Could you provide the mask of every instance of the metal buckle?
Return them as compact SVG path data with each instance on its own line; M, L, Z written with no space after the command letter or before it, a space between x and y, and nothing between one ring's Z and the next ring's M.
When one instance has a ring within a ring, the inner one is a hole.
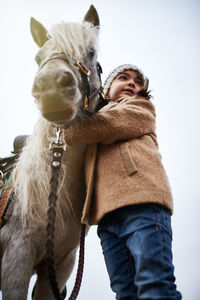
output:
M51 143L49 147L49 150L51 150L55 147L64 149L62 150L65 151L66 151L66 144L63 138L63 130L59 127L57 127L56 130L56 140Z
M90 70L88 70L86 66L81 63L82 62L78 60L76 64L77 64L77 65L81 71L82 72L86 75L89 76L90 74Z
M86 113L88 109L88 99L86 95L85 97L83 107L83 112Z
M104 101L106 98L105 94L104 93L104 88L102 86L99 92L99 96L100 94L101 98L103 98Z

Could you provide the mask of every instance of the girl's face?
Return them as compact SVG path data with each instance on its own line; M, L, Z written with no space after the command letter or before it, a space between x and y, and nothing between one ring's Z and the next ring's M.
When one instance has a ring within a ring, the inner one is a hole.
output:
M128 70L126 70L121 73L119 73L112 83L109 91L108 96L111 100L116 100L122 97L131 97L138 94L140 92L144 89L144 83L142 78L140 74L136 71Z

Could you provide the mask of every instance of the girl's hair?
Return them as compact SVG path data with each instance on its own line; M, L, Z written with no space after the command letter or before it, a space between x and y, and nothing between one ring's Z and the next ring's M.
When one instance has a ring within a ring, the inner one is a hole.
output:
M145 91L147 90L143 90L139 92L138 95L139 96L143 97L148 100L150 100L152 97L151 93L150 95L151 91L152 90Z
M150 100L152 97L151 93L150 95L151 91L152 90L148 90L149 81L146 77L147 82L146 86L148 87L145 89L144 89L138 93L138 96L144 97L145 99Z

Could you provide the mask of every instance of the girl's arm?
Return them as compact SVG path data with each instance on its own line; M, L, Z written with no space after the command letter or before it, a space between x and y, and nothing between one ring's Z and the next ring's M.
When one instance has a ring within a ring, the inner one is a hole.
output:
M68 145L79 144L87 144L96 143L111 144L119 140L126 140L138 137L146 134L155 133L155 112L154 105L150 101L143 98L138 98L135 96L117 100L108 104L95 114L88 118L80 119L72 124L69 128L65 130L65 140Z

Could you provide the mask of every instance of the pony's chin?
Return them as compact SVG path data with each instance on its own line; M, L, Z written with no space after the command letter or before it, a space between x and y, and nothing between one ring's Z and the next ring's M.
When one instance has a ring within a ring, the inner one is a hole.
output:
M52 123L61 124L65 123L66 124L70 123L75 117L77 112L78 107L76 99L73 94L60 93L57 91L45 91L47 92L43 92L38 101L38 105L39 109L41 112L43 117Z
M68 108L67 110L55 112L51 112L45 113L47 112L42 113L42 116L48 121L61 126L66 126L74 119L76 115L76 111L75 110L71 110Z

